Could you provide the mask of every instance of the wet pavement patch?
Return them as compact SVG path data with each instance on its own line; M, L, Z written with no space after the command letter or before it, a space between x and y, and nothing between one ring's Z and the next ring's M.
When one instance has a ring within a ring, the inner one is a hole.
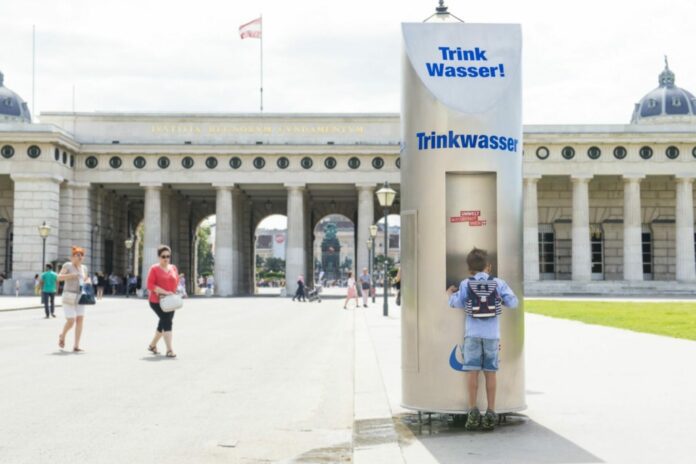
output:
M394 430L394 421L390 418L381 418L379 419L370 419L355 421L353 427L353 443L355 448L373 446L388 443L396 442L398 437Z
M306 452L291 461L293 463L348 463L352 461L352 449L350 443L342 443L334 446L314 449Z
M418 414L406 414L395 417L396 429L399 434L400 441L411 441L409 436L430 436L460 434L491 433L482 431L466 431L465 426L467 416L463 414L422 413L420 420ZM507 427L521 425L528 421L528 417L521 414L506 414L499 416L500 421L497 427Z

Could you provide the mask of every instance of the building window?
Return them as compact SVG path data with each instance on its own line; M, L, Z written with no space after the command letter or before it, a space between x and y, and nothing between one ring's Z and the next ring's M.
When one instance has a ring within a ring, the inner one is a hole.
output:
M397 169L400 169L401 165L400 157L398 157L395 162ZM696 152L696 147L695 150Z
M653 99L649 99L648 102L648 106L649 108L653 108L657 106L657 101Z
M313 165L313 160L309 157L303 157L300 163L301 165L304 169L310 169Z
M210 169L214 169L217 167L218 163L218 162L216 158L211 156L212 157L208 157L205 162L207 168L208 167Z
M117 156L112 156L109 161L109 165L114 169L117 169L121 167L122 163L122 162L121 158Z
M170 162L169 158L163 156L159 158L157 162L158 166L162 169L166 169L169 167L170 163Z
M190 156L185 156L181 161L182 166L186 169L190 169L194 166L195 162L193 158Z
M134 165L137 169L141 169L145 167L146 165L146 159L142 156L138 156L134 159L133 163Z
M598 159L601 155L601 151L599 147L595 146L591 146L587 151L588 157L594 160Z
M536 155L538 159L544 160L548 158L550 154L550 152L548 148L544 146L543 146L536 148Z
M574 148L570 146L567 146L562 149L561 153L563 158L567 160L571 159L575 156L575 152Z
M279 159L278 157L277 164L278 168L283 169L285 169L289 167L289 161L287 157L280 157Z
M376 169L381 169L384 165L384 160L380 157L376 157L374 158L373 158L371 163L373 168Z
M555 234L552 224L539 224L538 229L539 262L539 269L540 275L548 274L551 278L555 277Z
M58 148L55 148L54 151L54 157L55 161L59 161L60 159L60 152Z
M90 169L95 169L98 165L98 159L94 156L90 156L86 158L85 163L86 167Z
M337 163L336 159L332 157L329 157L324 160L324 164L327 169L333 169L336 167Z
M265 162L264 158L260 157L256 157L253 161L253 166L257 169L263 169L265 166Z
M591 265L592 278L595 280L603 280L604 276L603 258L604 256L603 251L603 235L601 225L593 224L590 227Z
M681 99L678 97L672 97L672 106L676 107L680 107L682 103Z
M64 151L62 155L62 160L63 164L67 164L67 152Z
M627 151L625 147L621 146L614 147L613 154L616 159L624 159L627 155Z
M240 168L242 164L242 160L238 157L232 157L229 162L230 167L234 169L238 169Z
M653 257L652 253L653 249L652 238L652 233L649 227L644 225L642 229L642 259L644 279L651 280L653 273Z
M361 163L359 158L357 157L351 157L348 161L348 166L352 169L357 169L359 168Z
M666 156L670 159L675 159L679 156L680 152L677 146L669 146L666 150Z
M4 158L8 159L12 157L13 156L15 152L13 147L9 145L5 145L0 149L0 153Z
M692 150L692 155L695 159L696 157L696 147L693 147Z
M74 167L75 161L75 159L74 155L70 155L70 166L71 168Z
M39 157L41 154L41 150L39 146L33 145L28 148L27 153L29 157L34 159Z
M397 234L389 234L389 248L392 249L399 249L399 240L400 236Z
M647 146L644 146L639 150L639 154L641 158L646 159L646 160L651 158L653 154L653 151L651 147Z

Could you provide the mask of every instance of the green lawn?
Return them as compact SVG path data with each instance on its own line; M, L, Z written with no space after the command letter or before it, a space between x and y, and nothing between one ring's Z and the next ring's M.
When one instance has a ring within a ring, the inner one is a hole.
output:
M692 303L678 302L673 303L659 302L655 303L645 302L638 303L628 302L594 301L527 300L525 304L525 311L532 313L559 318L576 320L590 324L594 324L626 329L636 331L692 340L696 340L696 302Z

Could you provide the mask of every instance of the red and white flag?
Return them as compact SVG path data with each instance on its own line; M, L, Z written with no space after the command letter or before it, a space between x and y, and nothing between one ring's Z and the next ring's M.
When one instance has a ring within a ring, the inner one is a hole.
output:
M261 38L262 34L262 18L260 17L238 27L241 39L250 38Z

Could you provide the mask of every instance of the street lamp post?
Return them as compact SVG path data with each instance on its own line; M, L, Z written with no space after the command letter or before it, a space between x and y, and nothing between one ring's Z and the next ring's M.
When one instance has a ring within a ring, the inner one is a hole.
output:
M100 228L100 226L95 224L92 228L90 236L90 255L91 253L90 265L91 269L89 270L93 273L95 272L94 265L95 251L94 253L95 247L95 235L99 232Z
M134 241L132 237L130 237L123 242L127 250L127 260L126 293L126 297L129 298L129 289L130 291L129 285L131 269L131 249L133 245Z
M42 239L43 244L42 253L42 265L41 272L45 271L46 263L46 240L49 235L51 231L51 227L44 221L42 225L38 227L39 234Z
M384 284L384 293L383 316L388 316L388 275L387 268L388 246L388 221L387 217L389 213L389 209L392 205L397 192L390 188L388 182L385 182L383 187L376 192L377 199L380 205L383 209L384 223Z
M374 285L374 267L375 251L375 247L376 237L378 229L377 225L374 224L369 227L369 233L371 240L371 248L370 269L370 273L371 279ZM376 301L376 288L372 295L372 303L374 304Z
M373 244L373 242L372 238L368 238L366 242L368 253L368 270L370 278L370 288L368 291L372 292L374 288L374 284L372 272L372 256L371 252ZM374 299L373 302L374 304Z

